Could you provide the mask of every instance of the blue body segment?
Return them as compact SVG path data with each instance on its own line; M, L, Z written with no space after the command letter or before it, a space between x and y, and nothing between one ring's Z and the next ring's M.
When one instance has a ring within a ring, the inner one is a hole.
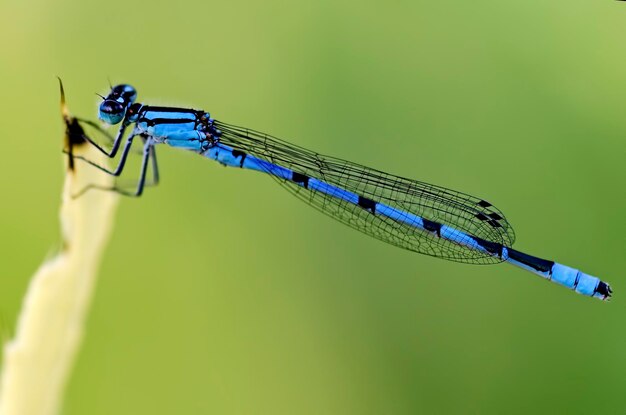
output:
M599 278L586 274L578 270L555 262L549 269L545 270L535 268L526 263L510 257L509 254L510 249L506 249L504 254L507 262L534 273L546 279L557 283L573 290L583 295L604 299L606 297L597 290L601 283L604 284Z
M550 280L586 296L608 299L612 292L609 285L597 278L570 267L522 253L511 248L514 241L514 232L500 211L487 201L460 192L434 185L395 176L346 161L318 154L266 134L216 121L206 112L192 109L150 106L134 103L136 92L130 85L119 85L114 87L100 107L100 118L106 122L122 124L110 152L97 147L110 157L114 157L120 146L126 127L132 125L133 129L126 142L117 168L113 172L97 166L110 174L117 175L122 171L133 137L140 136L144 139L143 163L137 190L133 193L116 190L137 197L143 190L149 159L156 171L154 145L161 144L193 151L226 166L256 171L268 174L297 196L332 217L378 239L409 250L450 260L478 264L506 262ZM84 138L96 145L88 136Z
M499 255L504 261L536 274L546 279L557 283L584 295L603 299L607 297L597 290L601 282L598 278L585 274L578 270L555 262L545 270L541 270L533 266L534 262L530 261L522 261L509 257L509 248L503 247L500 253L490 253L494 255ZM486 248L481 245L478 239L456 229L443 225L439 229L438 233L427 229L424 225L424 219L411 213L399 210L382 203L376 203L374 211L380 215L384 215L393 220L404 223L426 233L430 233L433 237L442 238L471 249L489 252ZM206 151L203 155L226 166L242 168L259 171L290 181L294 175L294 171L259 159L248 154L242 161L243 155L234 155L232 148L219 144ZM358 195L315 179L308 181L309 190L320 192L356 205L359 199Z

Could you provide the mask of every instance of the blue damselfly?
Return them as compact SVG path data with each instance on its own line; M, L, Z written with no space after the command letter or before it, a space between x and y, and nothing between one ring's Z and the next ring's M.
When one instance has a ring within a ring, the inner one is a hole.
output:
M132 190L119 187L107 189L129 196L140 196L146 186L147 166L152 165L151 185L159 181L155 145L162 144L194 152L228 166L266 173L299 198L333 218L375 238L405 249L453 261L474 264L510 263L587 296L608 300L612 292L607 283L571 267L525 254L511 248L515 239L514 231L500 210L483 199L439 186L400 177L337 158L325 156L261 132L215 120L204 110L136 104L137 91L131 85L114 85L99 107L99 118L109 125L121 124L109 150L84 133L82 137L112 159L121 151L118 165L111 171L88 160L83 160L109 174L119 176L123 171L134 139L138 137L143 141L143 154L138 183ZM96 122L81 120L105 133Z

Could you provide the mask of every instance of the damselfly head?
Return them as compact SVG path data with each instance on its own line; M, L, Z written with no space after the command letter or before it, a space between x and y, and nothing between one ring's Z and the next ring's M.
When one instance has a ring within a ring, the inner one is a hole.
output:
M136 98L137 94L136 90L132 86L125 84L122 84L112 87L110 92L100 105L99 112L99 118L108 124L117 124L123 120L127 110L131 104L132 105Z

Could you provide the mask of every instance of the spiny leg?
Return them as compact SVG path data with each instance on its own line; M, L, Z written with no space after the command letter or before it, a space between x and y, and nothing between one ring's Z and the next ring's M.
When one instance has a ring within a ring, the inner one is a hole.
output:
M122 172L124 168L128 155L131 149L133 138L137 135L133 132L128 138L124 147L119 161L117 166L114 170L110 170L84 157L76 155L73 155L74 159L82 160L92 166L110 175L118 177Z
M115 143L115 137L98 123L94 121L87 119L79 117L75 117L76 120L89 126L93 128L98 132L104 136L110 143ZM93 140L85 134L82 134L81 137L86 141L92 142ZM138 154L142 154L140 150L134 151Z
M150 156L152 161L152 179L150 183L146 184L146 186L154 186L158 185L160 179L158 165L156 155L156 151L154 145L152 144L149 148L150 152Z
M158 185L160 180L158 165L156 157L156 149L153 143L150 147L150 154L149 156L151 160L151 176L150 180L144 183L144 187L150 187ZM114 188L124 191L131 187L136 189L136 182L131 185L133 186L128 185L128 181L124 184L120 184L120 182L117 182ZM145 147L146 140L142 135L142 137Z
M131 191L116 186L110 187L92 184L86 186L77 193L72 196L74 198L78 198L89 190L94 189L108 191L112 191L127 196L136 197L140 196L143 192L144 187L158 184L159 179L158 168L156 161L156 153L154 149L154 144L149 138L144 145L143 155L141 164L140 175L135 190ZM151 157L153 160L153 176L150 183L146 183L147 168Z
M108 157L111 158L115 157L119 149L124 133L126 129L129 124L125 121L123 121L117 134L113 141L112 147L110 151L108 151L101 146L87 135L88 134L83 134L82 137L91 144L102 153ZM79 121L84 122L93 127L98 129L99 131L104 132L107 137L111 138L108 132L106 132L94 122L92 121L82 119L78 119Z

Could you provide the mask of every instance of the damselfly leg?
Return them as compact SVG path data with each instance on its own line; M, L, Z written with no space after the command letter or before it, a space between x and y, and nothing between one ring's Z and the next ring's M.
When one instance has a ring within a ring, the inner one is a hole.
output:
M98 133L102 135L102 137L112 144L115 142L116 137L115 137L98 123L94 121L87 119L79 117L74 117L77 121L94 129ZM83 134L81 137L86 141L93 143L95 140L91 137L87 136L87 134ZM142 150L130 150L137 154L142 154ZM103 145L99 143L94 144L97 148ZM106 155L106 149L105 152Z
M83 138L91 144L98 150L105 155L110 158L114 158L119 150L127 125L123 124L118 131L117 136L113 140L112 146L110 150L107 150L97 142L90 137L85 133ZM99 129L110 139L111 135L100 127L95 123L91 121L83 121L88 123L92 127ZM76 118L80 121L84 120Z
M142 158L139 178L132 187L118 184L113 187L106 187L94 184L87 185L72 197L79 197L89 190L94 189L108 191L112 191L126 196L137 197L141 195L145 187L157 185L159 181L158 165L154 145L150 138L146 139L144 138L143 154ZM132 143L132 135L125 146L122 154L122 158L115 171L108 170L84 158L74 157L84 161L108 174L115 176L119 176L125 164L125 159ZM150 181L146 183L147 170L150 163L152 167L152 176Z
M137 136L135 134L131 134L127 139L121 154L121 156L115 169L114 170L110 170L84 157L80 156L74 156L75 159L81 160L91 165L108 174L116 177L120 176L123 170L127 160L128 155L131 149L133 143L133 139ZM89 141L90 143L93 141Z
M159 181L158 163L157 162L153 139L144 134L133 133L127 138L122 148L119 160L115 168L111 169L82 156L74 154L71 155L74 160L80 160L105 173L119 178L128 164L129 154L142 154L139 179L133 180L131 185L123 179L117 181L115 187L105 187L93 184L88 185L72 196L75 198L92 189L111 191L128 196L140 196L145 187L156 185ZM114 148L110 151L104 150L106 142L113 142L113 147L116 147L115 142L123 142L123 132L121 128L115 138L105 129L96 122L81 118L74 118L80 125L80 129L75 129L72 133L78 135L75 140L89 143L109 157L119 151ZM143 150L134 149L133 144L137 135L142 139ZM152 172L151 177L147 179L147 168L150 163ZM64 149L64 153L69 154L72 149ZM118 150L121 145L117 144Z

